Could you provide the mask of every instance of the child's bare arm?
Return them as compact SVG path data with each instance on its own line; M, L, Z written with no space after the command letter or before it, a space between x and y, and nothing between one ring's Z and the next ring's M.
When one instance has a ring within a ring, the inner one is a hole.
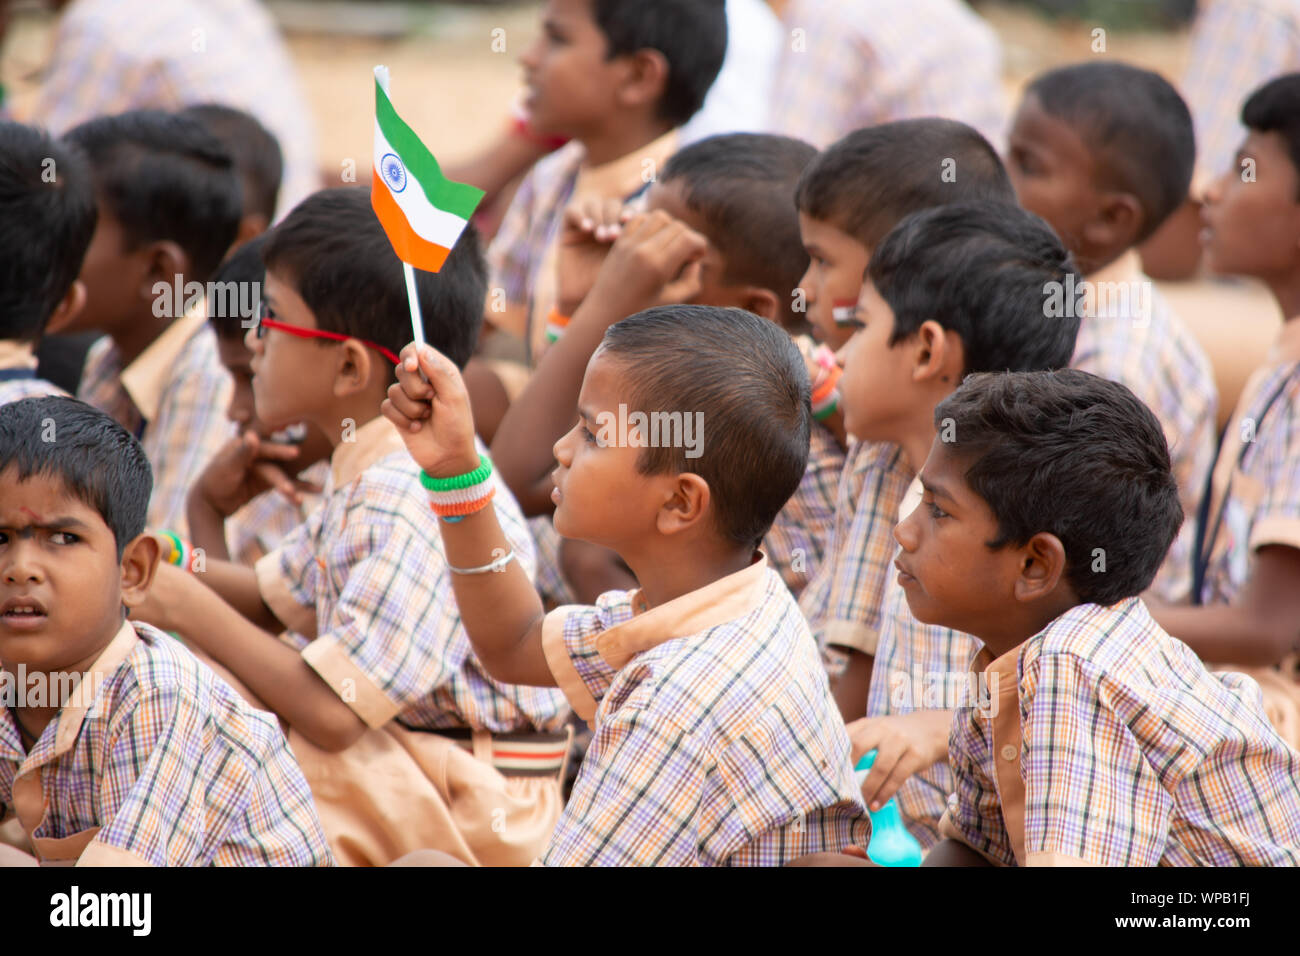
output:
M296 650L277 639L275 635L253 624L199 579L171 566L161 566L156 575L145 604L133 610L131 616L178 633L224 666L275 712L317 746L330 751L342 750L357 740L366 730L366 725L346 703L321 679Z
M403 350L397 384L391 386L381 411L397 426L412 457L430 477L445 478L472 472L480 466L473 439L474 427L466 389L455 364L431 348L409 345ZM557 686L541 646L543 607L531 581L517 561L510 561L497 571L476 574L452 573L451 578L461 618L479 660L494 678L506 683L540 686ZM489 506L456 522L438 521L449 567L465 569L486 567L512 550L493 508Z
M654 212L625 226L601 268L596 283L572 318L563 336L547 351L524 392L515 401L498 428L492 447L494 463L528 516L552 512L550 474L554 467L553 444L573 426L577 401L586 367L610 325L643 309L667 301L687 301L698 292L700 280L699 259L708 247L705 238L662 212Z
M1166 605L1148 601L1152 615L1167 632L1188 644L1206 662L1255 666L1275 664L1300 647L1300 549L1279 545L1267 545L1257 550L1248 582L1235 603L1202 607Z
M260 629L275 632L283 630L285 626L263 600L255 572L252 568L226 561L206 558L202 570L195 570L199 580L243 617Z

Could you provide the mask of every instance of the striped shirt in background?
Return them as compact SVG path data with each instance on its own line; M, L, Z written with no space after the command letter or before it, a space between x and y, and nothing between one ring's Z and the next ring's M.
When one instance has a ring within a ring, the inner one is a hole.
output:
M206 103L219 103L251 113L279 141L285 161L277 215L281 216L320 186L313 119L287 48L266 8L254 0L76 0L61 13L42 87L29 120L59 134L90 118L144 108L171 110Z
M541 862L547 865L780 865L797 856L869 843L870 824L851 770L849 742L806 625L783 581L759 558L750 567L648 611L639 591L605 593L593 607L561 607L546 616L542 641L552 672L580 717L594 724L594 735L570 799Z
M1004 142L1007 112L1001 84L1002 52L996 33L961 0L791 0L783 17L786 34L771 105L772 131L799 138L821 149L858 129L889 121L928 116L956 119L976 128L1001 153Z
M1203 186L1229 169L1247 132L1239 120L1243 102L1252 92L1274 77L1300 70L1300 6L1293 0L1204 0L1194 23L1187 71L1181 88L1193 116L1197 153L1196 186Z
M147 519L149 527L170 529L189 537L185 503L190 489L213 456L230 437L230 425L225 415L233 384L219 357L215 333L207 324L203 306L176 320L125 369L117 349L109 336L96 341L88 353L77 397L111 416L140 440L153 471L153 488Z
M379 416L357 429L353 441L340 444L332 456L329 480L319 509L255 566L262 598L285 626L310 640L302 650L303 658L370 728L380 728L394 718L410 729L472 728L496 733L560 729L568 712L560 693L552 689L505 685L491 679L475 657L459 616L437 522L419 479L420 472L391 423ZM534 564L533 543L517 504L499 480L492 504L509 542L531 578Z
M1300 865L1300 755L1285 745L1266 719L1258 685L1239 673L1210 674L1192 650L1160 629L1139 599L1130 598L1108 608L1086 603L1071 609L1038 634L995 661L985 648L974 665L998 674L989 678L996 709L964 708L956 714L950 740L950 757L957 784L942 830L998 864L1147 866L1162 865Z
M81 865L227 866L270 865L330 865L332 861L308 786L273 716L249 707L236 692L174 640L148 624L127 622L86 675L88 700L73 696L26 754L11 714L0 711L0 819L20 811L20 818L40 818L32 833L39 855L44 841L93 837L79 855Z
M1141 268L1139 253L1132 248L1114 262L1086 277L1090 284L1071 366L1125 385L1156 414L1168 442L1172 467L1186 518L1152 586L1166 601L1184 601L1190 593L1192 556L1195 538L1195 519L1213 461L1216 439L1217 389L1209 359L1200 344Z
M897 549L893 533L901 503L914 476L897 445L877 443L858 443L850 448L839 483L833 527L824 557L798 600L819 647L826 653L828 644L849 648L874 655L880 630L883 594Z
M66 394L59 387L37 376L37 362L32 344L0 340L0 405L31 397Z

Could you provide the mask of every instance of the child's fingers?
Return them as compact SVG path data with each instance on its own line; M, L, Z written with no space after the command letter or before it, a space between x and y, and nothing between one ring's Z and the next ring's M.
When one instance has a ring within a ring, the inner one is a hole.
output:
M393 423L399 430L413 433L418 431L422 428L423 422L407 416L397 409L392 398L392 390L399 386L390 386L390 396L381 403L380 412Z
M294 503L300 503L301 498L290 476L277 466L268 462L261 462L254 465L251 470L256 477Z
M297 457L300 453L300 447L292 444L262 440L258 444L256 451L256 458L280 461L288 461Z
M400 384L389 385L388 400L392 404L396 411L410 421L418 422L429 418L431 414L431 402L427 399L416 399L411 397Z
M877 754L872 767L861 787L863 798L869 809L877 809L884 801L879 798L879 792L889 778L903 754L905 749L904 745L895 738L881 741L877 748Z
M868 807L873 811L877 810L895 795L904 782L921 768L921 761L910 751L905 751L901 758L894 764L888 775L872 794L863 798L868 801ZM867 789L864 784L864 794Z
M418 352L419 366L426 376L435 396L439 401L450 404L468 404L468 396L459 370L455 364L432 347L426 346Z
M863 755L878 747L885 735L883 723L877 718L860 718L848 724L847 729L851 743L851 759L855 765Z

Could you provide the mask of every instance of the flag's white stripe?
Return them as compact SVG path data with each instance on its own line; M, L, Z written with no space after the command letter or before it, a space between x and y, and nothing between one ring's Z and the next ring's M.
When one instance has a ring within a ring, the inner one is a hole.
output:
M401 193L394 192L381 174L379 178L404 214L414 231L424 239L449 250L467 225L467 220L433 206L428 200L416 179L407 167L408 185ZM389 144L376 119L374 142L374 168L377 172L381 170L380 160L389 152L400 156Z

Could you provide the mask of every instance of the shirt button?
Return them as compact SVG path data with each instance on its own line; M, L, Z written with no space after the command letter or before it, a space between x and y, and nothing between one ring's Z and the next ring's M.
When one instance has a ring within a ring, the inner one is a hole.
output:
M1016 759L1017 755L1017 751L1015 747L1011 745L1005 745L1001 751L1001 756L1008 761L1012 761Z

